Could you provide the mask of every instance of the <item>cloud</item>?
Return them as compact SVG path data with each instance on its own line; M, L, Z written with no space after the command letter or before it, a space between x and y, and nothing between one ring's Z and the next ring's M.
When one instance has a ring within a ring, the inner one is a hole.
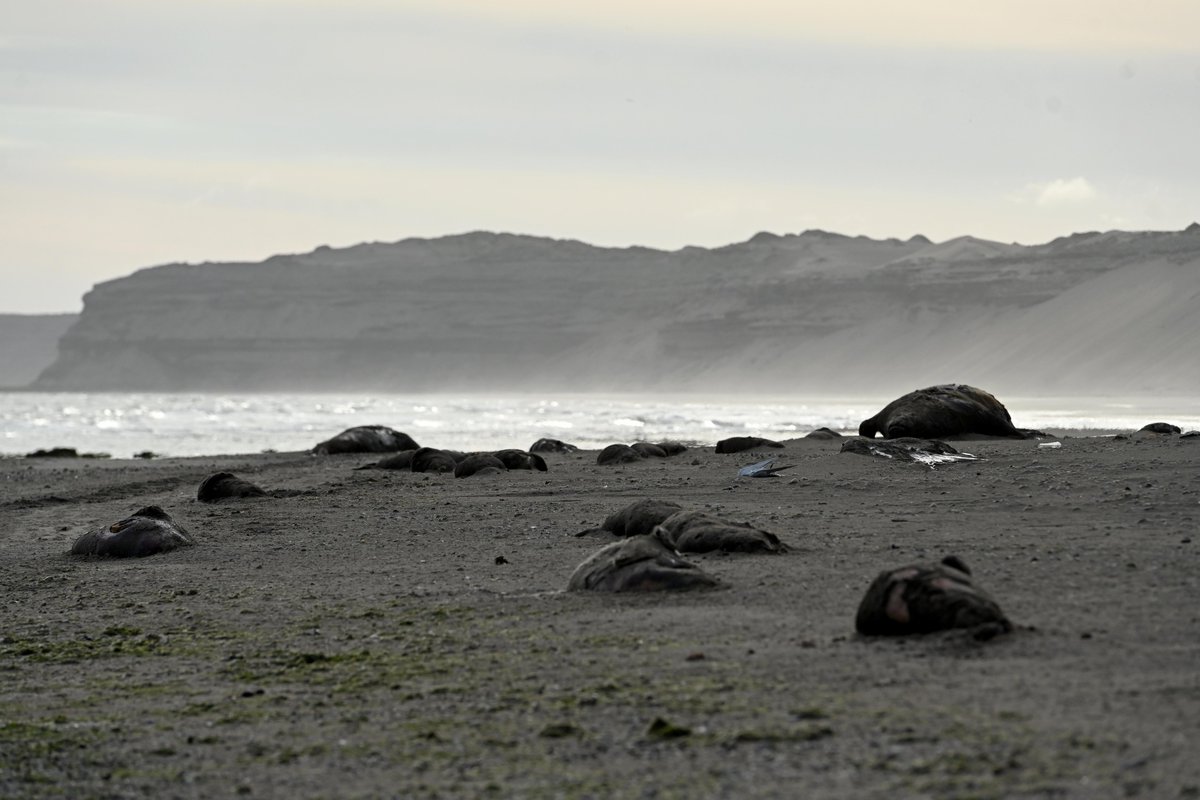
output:
M1044 184L1032 184L1029 188L1034 197L1035 204L1043 207L1080 204L1093 200L1098 196L1098 192L1086 178L1077 177L1069 179L1057 179Z

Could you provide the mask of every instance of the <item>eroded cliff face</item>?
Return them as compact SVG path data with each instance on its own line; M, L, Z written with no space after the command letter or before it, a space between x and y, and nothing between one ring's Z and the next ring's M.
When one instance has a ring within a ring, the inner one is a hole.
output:
M485 233L318 250L257 263L166 265L98 285L86 297L83 315L59 343L59 358L34 384L43 390L369 390L407 392L461 390L664 390L849 392L895 385L905 389L946 380L1074 393L1113 385L1129 391L1200 391L1195 349L1177 350L1182 336L1200 330L1200 234L1189 232L1081 234L1032 248L965 238L934 244L923 238L881 241L814 231L792 236L758 235L747 242L716 249L599 248L573 241ZM1053 386L1065 375L1075 385Z

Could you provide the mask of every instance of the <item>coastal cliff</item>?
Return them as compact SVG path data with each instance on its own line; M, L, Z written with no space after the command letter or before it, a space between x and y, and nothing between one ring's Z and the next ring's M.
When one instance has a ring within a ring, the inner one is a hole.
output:
M24 388L57 358L57 340L79 319L77 314L0 314L0 389Z
M483 232L275 256L259 263L168 264L100 284L85 297L83 314L59 342L59 357L33 384L38 390L386 391L405 392L473 390L807 392L906 390L937 382L964 381L1007 392L1074 395L1083 392L1200 394L1200 363L1193 340L1200 329L1200 225L1182 232L1086 232L1032 247L964 237L936 244L924 238L876 240L815 231L794 235L759 234L748 241L714 249L601 248L575 241Z

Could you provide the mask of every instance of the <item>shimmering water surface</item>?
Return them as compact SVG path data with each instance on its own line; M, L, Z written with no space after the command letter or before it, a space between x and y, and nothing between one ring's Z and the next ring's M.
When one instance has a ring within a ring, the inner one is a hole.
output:
M737 398L571 395L545 396L433 396L296 394L216 395L206 394L0 393L0 454L14 455L59 446L125 458L146 450L168 457L303 450L353 425L382 424L409 433L421 444L469 451L528 446L539 437L554 437L592 450L619 441L674 439L708 445L735 434L794 439L822 425L849 433L894 397L782 399L749 403ZM1168 421L1187 430L1200 428L1200 399L1157 399L1002 398L1019 428L1107 430L1136 429L1151 421Z

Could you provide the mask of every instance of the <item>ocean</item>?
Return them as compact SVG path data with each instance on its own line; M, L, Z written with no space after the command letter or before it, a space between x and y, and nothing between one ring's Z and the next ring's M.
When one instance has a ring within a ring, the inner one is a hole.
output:
M598 449L615 442L673 439L704 446L734 435L754 435L777 439L796 438L820 426L855 434L859 421L877 412L894 397L821 398L701 397L598 395L495 396L475 395L415 396L367 394L32 393L0 392L0 455L21 455L39 449L63 447L125 459L147 450L163 457L302 451L350 426L382 424L408 433L421 444L458 450L491 450L510 447L525 448L541 437L559 438L587 449ZM1149 422L1166 421L1188 430L1200 428L1200 398L1002 398L1017 426L1045 430L1082 430L1101 434L1136 429Z

